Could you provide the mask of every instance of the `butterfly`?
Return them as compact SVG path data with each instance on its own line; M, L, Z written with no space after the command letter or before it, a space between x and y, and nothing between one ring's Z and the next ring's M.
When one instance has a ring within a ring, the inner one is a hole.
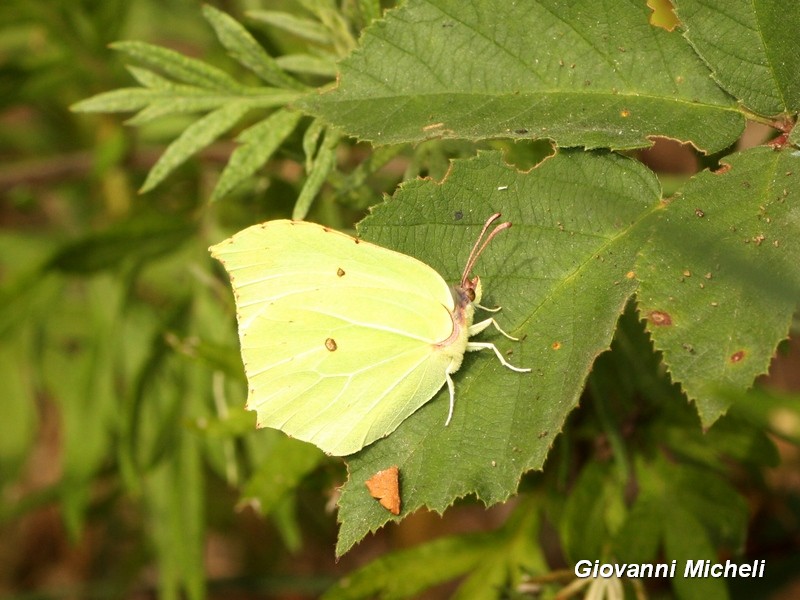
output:
M473 324L475 308L498 311L480 306L481 284L479 277L469 277L480 254L497 234L511 226L509 222L498 224L487 236L487 230L502 215L495 213L486 222L467 260L460 282L451 288L433 268L410 256L354 238L320 225L304 221L276 220L254 225L209 249L230 275L235 298L241 351L249 388L247 409L257 411L257 426L276 428L293 437L313 443L329 455L346 456L393 432L399 425L447 384L450 402L445 426L451 421L455 402L455 387L451 375L459 369L466 351L492 350L503 366L520 373L531 371L509 364L494 344L469 340L492 325L510 340L518 340L501 329L492 317Z

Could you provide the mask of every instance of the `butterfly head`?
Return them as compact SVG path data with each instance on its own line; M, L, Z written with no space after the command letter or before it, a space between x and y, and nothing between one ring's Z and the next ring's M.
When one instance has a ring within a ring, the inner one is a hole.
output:
M471 279L468 279L459 286L466 298L471 304L479 304L482 296L482 288L479 276L476 276Z

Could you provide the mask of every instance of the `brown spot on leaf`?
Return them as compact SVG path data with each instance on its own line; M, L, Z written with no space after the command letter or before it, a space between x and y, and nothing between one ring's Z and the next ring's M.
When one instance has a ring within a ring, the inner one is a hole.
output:
M325 346L327 350L332 352L337 350L338 347L336 341L332 338L327 338L325 341Z
M561 347L561 343L560 341L556 341L552 343L551 348L554 350L559 350Z
M631 279L635 278L636 275L634 271L628 271L625 276L627 279Z
M702 209L698 208L696 208L694 212L695 212L695 215L699 218L703 218L705 215L704 211Z
M732 166L728 163L722 163L720 167L717 170L713 171L714 174L721 175L726 173L731 170ZM749 183L748 186L749 188Z
M395 515L400 515L401 505L399 485L399 470L397 466L393 466L378 472L365 482L371 496L379 501L381 505Z
M672 325L672 320L671 316L667 313L663 311L651 311L648 316L649 321L656 326L668 326Z
M337 275L338 277L342 277L345 275L345 271L341 268L337 268Z
M620 111L620 116L624 118L625 118L629 117L631 113L630 112L628 109L624 109Z
M740 350L732 354L730 358L730 362L735 363L741 362L744 359L745 355L745 351L741 350Z

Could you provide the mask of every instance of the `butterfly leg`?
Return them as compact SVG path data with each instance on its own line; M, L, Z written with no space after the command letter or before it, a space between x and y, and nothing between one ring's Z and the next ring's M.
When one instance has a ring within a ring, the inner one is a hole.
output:
M474 307L475 306L480 309L487 312L495 313L500 311L502 307L498 306L493 308L486 307L480 304L474 303Z
M455 392L454 383L448 370L445 373L447 385L449 390L450 400L448 416L446 421L445 426L448 426L451 420L453 414L454 408Z
M468 342L466 349L466 351L473 351L485 349L490 349L494 351L502 365L516 372L530 372L531 368L522 368L516 367L507 362L499 350L494 344L486 342Z
M468 336L471 337L493 325L497 331L512 341L519 341L519 338L514 337L503 330L493 318L489 318L472 325L468 329Z

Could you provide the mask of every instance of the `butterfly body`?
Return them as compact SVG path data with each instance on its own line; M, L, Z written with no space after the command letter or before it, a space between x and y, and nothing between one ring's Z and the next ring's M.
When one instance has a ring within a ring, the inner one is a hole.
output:
M278 428L294 437L313 443L331 455L349 455L389 433L447 384L451 390L451 415L454 389L450 375L460 367L473 325L475 299L481 297L478 277L451 288L434 269L414 258L346 235L313 223L282 220L252 226L211 248L212 255L223 263L231 278L236 299L240 344L249 387L247 409L257 411L257 426Z

